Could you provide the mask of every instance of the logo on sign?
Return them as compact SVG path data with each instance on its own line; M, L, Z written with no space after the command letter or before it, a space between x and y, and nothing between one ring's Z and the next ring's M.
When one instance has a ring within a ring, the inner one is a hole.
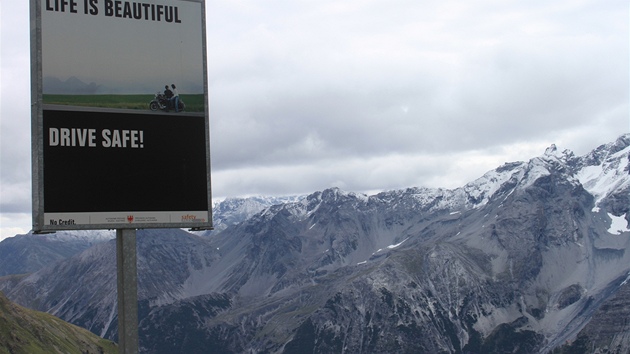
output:
M128 215L127 217L127 221L130 223L132 223L134 220L134 216L132 215Z
M195 215L192 215L188 214L186 215L182 215L181 218L182 221L196 221L197 219Z

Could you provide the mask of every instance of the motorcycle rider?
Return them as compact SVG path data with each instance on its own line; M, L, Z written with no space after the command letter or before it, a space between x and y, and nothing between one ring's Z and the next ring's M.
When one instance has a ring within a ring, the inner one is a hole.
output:
M169 87L168 85L165 85L164 95L165 95L167 102L167 112L168 110L168 104L169 106L171 102L171 98L172 98L174 94L173 93Z
M172 104L176 111L177 113L179 110L179 95L175 85L173 84L171 84L172 89L172 93L173 97L169 99L172 103Z

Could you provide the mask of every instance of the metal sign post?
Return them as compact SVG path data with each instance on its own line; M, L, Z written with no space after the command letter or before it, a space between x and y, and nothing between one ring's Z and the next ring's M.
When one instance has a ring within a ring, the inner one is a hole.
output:
M138 353L138 307L137 284L137 265L136 242L136 229L116 229L116 236L117 269L118 329L118 335L119 353L124 354L134 354Z

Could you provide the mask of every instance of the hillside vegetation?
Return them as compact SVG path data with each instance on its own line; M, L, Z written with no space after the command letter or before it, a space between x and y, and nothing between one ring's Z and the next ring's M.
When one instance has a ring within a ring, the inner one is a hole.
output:
M0 291L0 354L38 354L65 353L72 354L105 353L118 353L117 347L115 343L101 338L84 329L68 323L58 318L48 314L27 309L15 304L10 301Z

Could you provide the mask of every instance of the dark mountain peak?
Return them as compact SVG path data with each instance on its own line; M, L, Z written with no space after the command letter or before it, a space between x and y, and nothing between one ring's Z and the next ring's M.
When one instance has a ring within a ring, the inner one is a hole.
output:
M552 155L556 153L557 151L557 146L555 144L551 144L548 148L547 147L544 154L547 155Z
M560 163L565 164L570 162L575 156L572 150L566 149L560 151L556 145L552 144L551 146L546 149L543 155L539 157L533 159L542 159L554 163Z
M582 168L589 166L595 166L600 165L606 161L610 157L626 149L630 146L630 133L620 136L616 141L609 143L600 145L596 148L581 158L579 167ZM627 156L630 158L630 155Z
M614 142L607 144L603 145L608 147L610 154L614 154L630 146L630 133L627 133L622 135Z
M320 201L328 203L349 201L350 200L364 200L368 198L363 194L352 192L348 192L344 191L337 187L333 187L312 194L307 197L307 200L312 201Z

